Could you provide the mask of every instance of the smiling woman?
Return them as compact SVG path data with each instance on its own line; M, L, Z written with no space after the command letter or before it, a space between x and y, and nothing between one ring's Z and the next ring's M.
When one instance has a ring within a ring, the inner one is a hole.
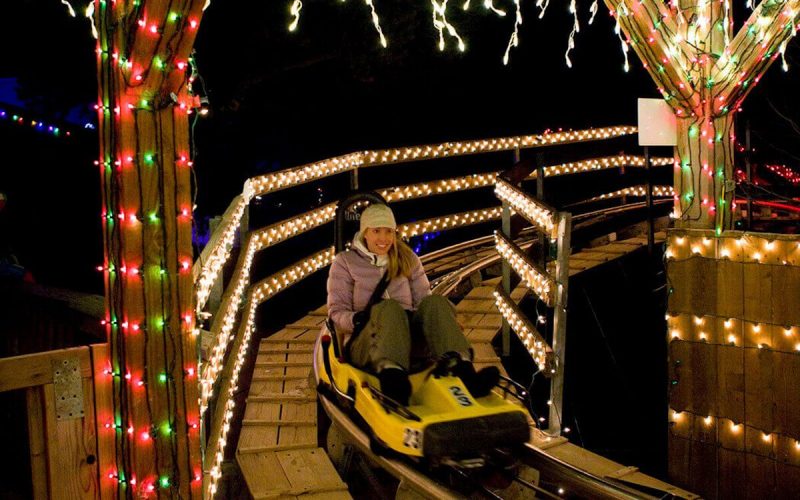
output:
M377 373L382 393L404 406L408 404L412 388L407 375L417 357L424 361L431 358L450 358L454 366L453 373L460 377L474 397L484 397L498 381L499 373L496 367L486 368L476 373L471 361L472 356L469 344L456 320L454 307L445 297L431 295L429 283L420 260L405 243L397 238L395 218L390 208L383 204L374 204L365 209L360 219L360 229L353 241L352 248L339 254L332 264L327 284L329 313L338 333L345 335L345 354L355 366Z

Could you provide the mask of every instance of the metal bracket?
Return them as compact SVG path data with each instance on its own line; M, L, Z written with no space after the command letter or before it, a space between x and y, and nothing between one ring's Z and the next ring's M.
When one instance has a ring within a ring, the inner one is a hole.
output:
M84 417L84 405L83 398L82 381L79 358L74 357L60 360L52 360L51 364L53 372L53 380L55 396L55 407L57 420L64 420L75 419Z

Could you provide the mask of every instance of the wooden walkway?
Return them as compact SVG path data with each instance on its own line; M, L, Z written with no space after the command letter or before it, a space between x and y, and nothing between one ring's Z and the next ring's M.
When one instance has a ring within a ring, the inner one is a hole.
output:
M271 498L333 499L350 498L346 485L341 479L323 449L317 447L316 398L312 369L313 345L327 314L327 307L323 306L261 342L246 407L237 452L237 460L249 490L254 499ZM493 364L506 374L501 362L491 343L501 328L502 318L496 307L492 293L500 278L493 278L475 287L456 305L457 317L474 349L476 369ZM669 485L638 472L637 468L623 466L570 443L565 437L551 438L538 429L531 418L531 444L554 456L600 477L610 477L671 491L680 491ZM646 238L639 237L611 243L572 254L570 262L570 276L618 258L646 245ZM432 267L439 273L450 267L454 269L465 264L463 260L451 258L445 263ZM519 302L527 291L521 286L512 291L511 298ZM656 241L664 241L665 233L658 233ZM495 250L487 248L486 255Z
M350 499L347 485L341 480L324 450L317 446L317 407L315 386L310 381L312 369L313 346L326 313L319 310L311 313L298 322L290 325L260 343L249 394L247 400L237 452L237 460L249 490L254 499L278 498L327 499Z

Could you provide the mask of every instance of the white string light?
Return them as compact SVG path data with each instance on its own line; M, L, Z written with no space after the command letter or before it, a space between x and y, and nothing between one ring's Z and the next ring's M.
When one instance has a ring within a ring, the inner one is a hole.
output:
M302 0L294 0L290 8L290 14L293 18L288 27L289 32L295 31L298 25L300 18L300 13L302 9L303 5Z
M529 261L527 257L515 244L499 233L495 232L495 245L498 252L511 266L514 270L522 279L526 287L537 295L548 306L552 308L555 300L554 291L556 288L556 282L547 272L540 269Z
M473 211L447 215L400 225L397 229L399 235L405 239L420 235L437 231L486 222L499 219L502 215L502 207L495 207L493 208Z
M446 13L448 0L431 0L432 10L433 25L439 34L439 42L438 47L441 52L445 49L445 44L444 33L446 30L449 35L457 40L458 49L463 52L466 48L465 44L453 25L447 21Z
M573 16L573 27L571 32L569 36L567 49L565 54L565 58L568 69L572 67L572 63L570 59L569 55L571 51L574 47L574 40L575 36L580 30L580 25L578 17L577 12L576 0L570 0L569 11Z
M514 0L515 6L515 20L514 29L507 45L505 53L503 57L503 64L506 65L508 64L511 49L517 47L519 43L519 28L523 22L521 10L520 0Z
M496 307L522 342L539 369L547 376L553 375L556 371L552 349L547 343L543 336L538 332L534 326L529 323L526 316L519 309L511 298L501 289L497 289L493 293L495 300Z
M61 4L65 5L67 8L68 13L72 18L76 17L76 14L70 2L66 0L61 0Z
M495 193L501 200L507 202L514 210L525 218L532 224L538 227L548 234L552 233L555 226L555 212L551 209L540 202L530 197L525 193L499 177L496 183Z
M599 195L588 199L589 202L606 199L619 198L624 196L643 197L647 195L647 185L639 185L624 188L616 191ZM674 187L667 185L656 185L652 187L652 194L656 197L674 197Z

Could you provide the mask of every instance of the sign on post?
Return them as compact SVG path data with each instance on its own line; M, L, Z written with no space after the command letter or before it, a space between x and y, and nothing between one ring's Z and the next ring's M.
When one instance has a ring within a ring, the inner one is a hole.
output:
M667 102L662 99L658 99L638 98L638 137L640 146L675 146L677 142L676 117L673 111Z

